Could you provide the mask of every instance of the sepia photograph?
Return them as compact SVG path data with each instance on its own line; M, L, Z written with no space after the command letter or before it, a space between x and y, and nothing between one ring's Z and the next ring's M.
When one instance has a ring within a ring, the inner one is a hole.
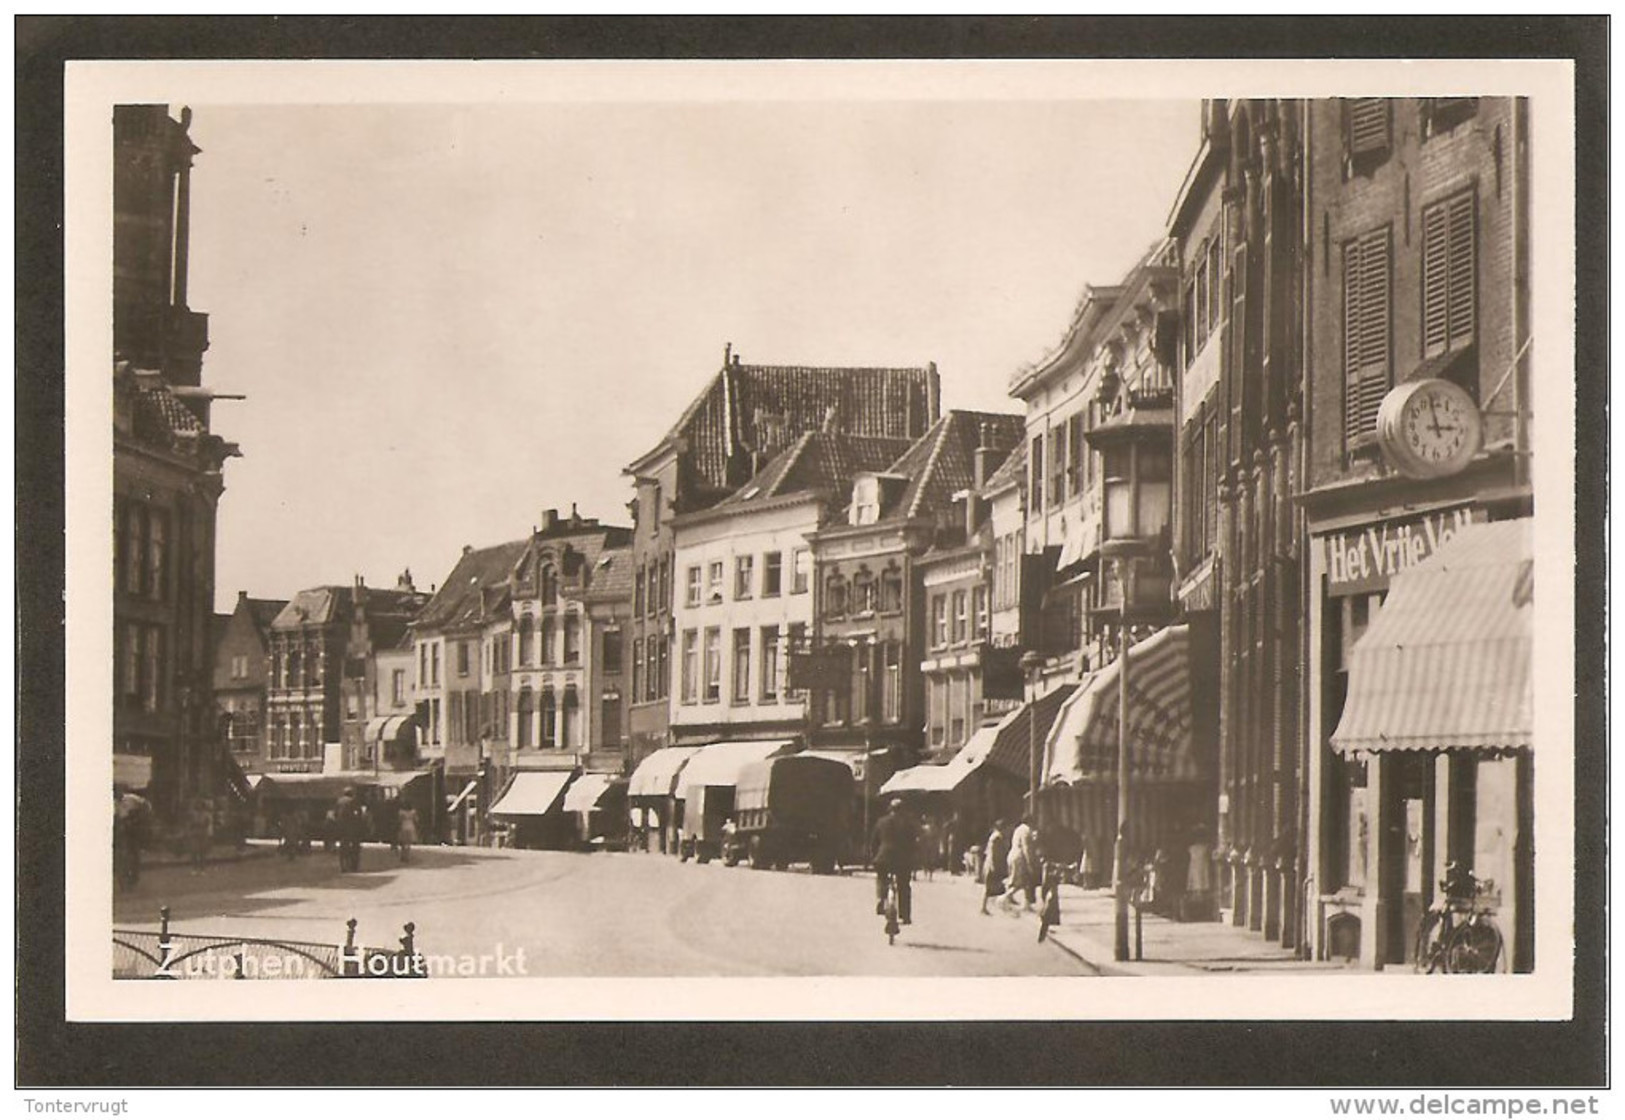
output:
M1576 637L1575 78L1572 61L874 60L68 62L63 94L66 282L66 1017L83 1022L1497 1021L1529 1024L1575 1017L1578 853L1605 850L1577 830Z

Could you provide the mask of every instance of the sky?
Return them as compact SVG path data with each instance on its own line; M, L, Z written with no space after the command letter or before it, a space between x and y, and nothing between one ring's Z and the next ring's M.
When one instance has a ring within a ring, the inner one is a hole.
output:
M215 404L213 428L244 452L228 464L218 523L217 605L228 610L239 589L264 598L360 577L386 587L408 567L421 589L441 582L463 549L523 537L548 507L627 524L625 465L657 442L721 363L725 345L755 364L939 366L944 407L1021 411L1005 390L1012 373L1049 353L1062 338L1085 284L1114 284L1158 238L1199 142L1196 101L998 101L922 99L883 101L253 105L194 102L190 305L211 317L204 384L248 399Z

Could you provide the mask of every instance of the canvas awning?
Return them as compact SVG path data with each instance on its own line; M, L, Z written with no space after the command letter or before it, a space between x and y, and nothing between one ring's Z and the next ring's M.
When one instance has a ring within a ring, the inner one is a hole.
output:
M849 768L855 777L861 778L863 773L865 758L863 751L814 750L799 751L798 757L812 757L841 762Z
M980 727L956 754L945 763L921 765L903 769L894 774L881 786L880 793L884 795L911 793L944 793L953 791L976 771L987 759L996 739L999 724ZM1014 718L1015 713L1011 713L1001 723Z
M542 816L550 812L556 807L561 795L575 772L568 770L551 771L523 771L516 773L511 783L490 811L492 815L507 816Z
M564 810L568 812L587 813L599 808L601 802L610 791L618 785L624 788L626 781L609 774L585 774L569 787L564 798Z
M1129 652L1129 740L1132 775L1136 780L1187 781L1202 777L1191 734L1189 631L1186 625L1170 626L1132 646ZM1119 664L1115 662L1092 675L1065 703L1045 743L1042 775L1045 783L1074 784L1096 780L1115 781L1118 760Z
M406 727L412 723L414 715L398 715L373 717L366 722L364 735L367 741L396 741Z
M655 751L642 760L631 775L628 793L630 797L667 797L674 794L679 773L687 762L700 748L691 747L668 747Z
M132 789L146 788L151 783L153 763L151 756L114 753L113 758L113 783Z
M1330 739L1342 753L1400 750L1532 748L1533 522L1520 520L1465 525L1427 559L1395 576L1382 607L1351 653L1348 692L1340 723Z
M714 743L700 748L687 762L679 776L677 793L678 799L687 800L691 791L703 787L735 785L740 772L746 765L785 753L793 742L785 740L764 740L760 741L738 741Z

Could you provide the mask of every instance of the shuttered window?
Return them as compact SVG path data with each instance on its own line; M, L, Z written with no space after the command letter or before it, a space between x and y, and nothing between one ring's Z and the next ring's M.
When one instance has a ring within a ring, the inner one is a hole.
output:
M1390 151L1390 101L1382 98L1361 98L1345 100L1345 119L1347 152L1351 160L1359 160L1364 157L1380 157Z
M1423 357L1430 357L1470 345L1475 337L1476 253L1474 193L1469 189L1424 209L1422 217L1422 321Z
M1391 382L1391 237L1386 226L1344 243L1344 276L1345 439L1351 446L1374 435L1379 405Z

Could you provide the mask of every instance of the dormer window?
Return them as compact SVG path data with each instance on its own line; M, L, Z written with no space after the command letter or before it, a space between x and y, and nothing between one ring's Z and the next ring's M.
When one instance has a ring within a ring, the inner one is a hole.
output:
M872 476L866 476L856 479L851 514L851 524L856 525L874 524L880 519L881 489L879 478Z

